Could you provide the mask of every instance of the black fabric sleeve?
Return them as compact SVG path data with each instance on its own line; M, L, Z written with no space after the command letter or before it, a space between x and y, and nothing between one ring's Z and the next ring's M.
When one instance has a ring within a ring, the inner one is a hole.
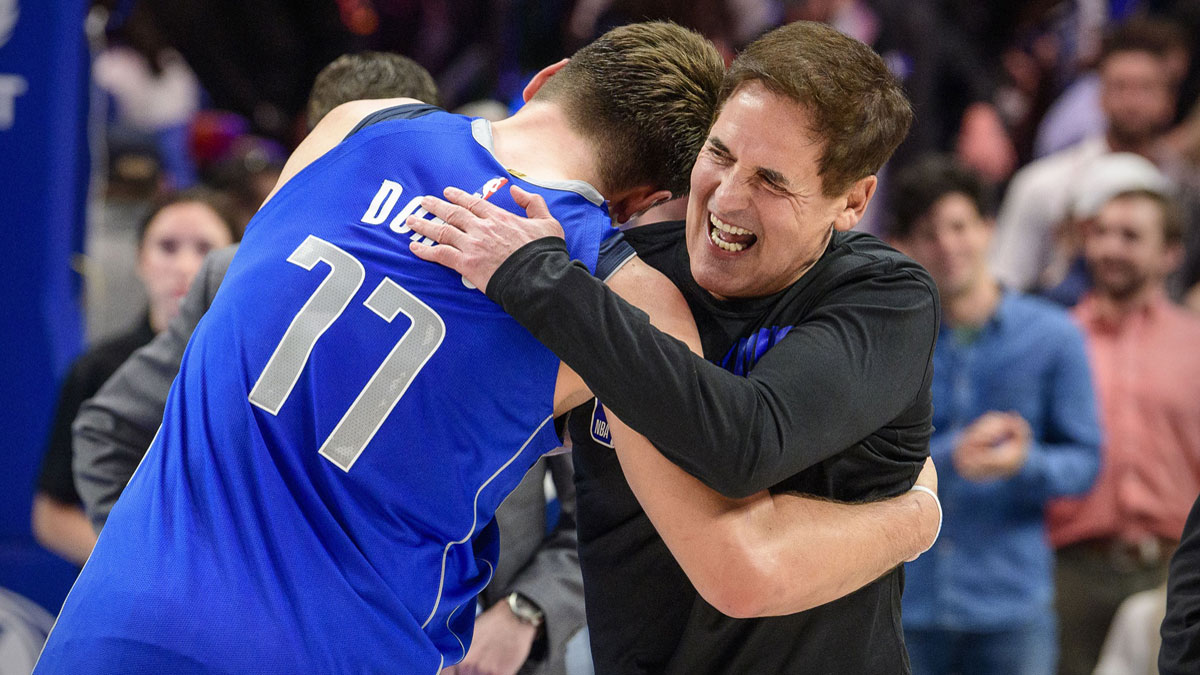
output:
M647 315L625 302L579 265L570 262L561 238L545 238L527 244L504 263L487 285L487 294L582 377L599 399L625 422L651 440L672 461L714 489L730 497L744 497L767 488L839 452L879 430L914 403L927 384L938 319L931 283L905 268L869 276L829 296L756 364L747 377L736 376L691 353L685 344L651 327Z
M37 484L37 490L64 504L80 504L81 500L76 490L72 474L72 442L71 425L82 404L94 391L96 387L89 387L84 371L85 365L82 359L76 361L62 386Z
M1200 500L1197 500L1186 522L1179 547L1171 561L1169 571L1166 614L1161 627L1162 643L1158 660L1159 671L1163 675L1190 675L1200 672Z

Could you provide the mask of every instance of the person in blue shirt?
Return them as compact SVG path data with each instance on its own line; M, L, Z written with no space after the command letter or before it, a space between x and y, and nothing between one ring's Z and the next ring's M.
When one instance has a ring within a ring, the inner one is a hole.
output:
M903 606L903 621L914 674L1029 675L1054 673L1056 665L1052 554L1045 535L1043 511L1048 499L1087 492L1099 469L1100 430L1083 337L1066 313L1049 302L1002 288L987 263L992 230L981 180L946 158L933 155L898 175L892 198L893 242L930 272L938 286L944 319L934 354L933 397L935 430L930 453L940 469L945 518L942 536L930 553L908 566Z

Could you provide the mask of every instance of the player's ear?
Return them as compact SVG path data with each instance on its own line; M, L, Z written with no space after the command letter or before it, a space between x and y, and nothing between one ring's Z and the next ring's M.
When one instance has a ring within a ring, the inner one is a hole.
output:
M559 71L568 63L569 59L564 58L558 62L540 70L526 86L522 93L523 101L528 102L545 83L548 79Z
M649 187L636 187L610 200L610 211L616 223L624 223L643 212L660 203L668 201L672 198L672 193L667 190L654 190Z

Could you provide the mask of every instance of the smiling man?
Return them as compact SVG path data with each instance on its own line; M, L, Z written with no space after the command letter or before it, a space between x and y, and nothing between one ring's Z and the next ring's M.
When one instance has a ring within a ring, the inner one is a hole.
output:
M740 498L763 490L804 493L842 501L874 500L909 489L927 454L931 429L930 360L938 327L937 292L925 270L868 234L850 232L875 195L876 173L905 135L912 117L908 103L880 58L871 49L823 25L801 22L775 30L752 44L725 74L720 112L693 169L687 223L661 223L626 232L626 239L643 259L666 274L682 291L696 319L707 360L694 356L569 260L556 222L539 203L525 220L475 199L427 200L424 206L447 222L409 224L444 245L413 247L417 254L463 273L579 373L601 400L625 423L653 440L664 456L722 494ZM649 471L631 470L624 425L616 423L610 436L602 406L589 404L574 410L569 427L575 443L581 556L597 672L737 673L770 672L908 673L909 667L899 622L902 571L897 568L848 596L798 614L778 607L769 580L742 602L722 605L728 614L771 618L735 619L720 613L688 580L648 518L669 538L670 514L643 512L636 499L662 489Z

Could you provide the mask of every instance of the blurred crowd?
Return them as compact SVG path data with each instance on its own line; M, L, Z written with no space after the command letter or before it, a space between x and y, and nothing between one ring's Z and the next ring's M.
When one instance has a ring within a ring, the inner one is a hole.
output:
M1200 0L509 0L211 0L207 2L101 0L92 8L93 76L101 155L84 259L89 350L74 367L63 390L34 507L34 532L46 547L81 564L96 539L71 484L70 423L79 407L130 354L166 327L207 252L233 243L273 186L288 153L339 98L315 96L354 75L343 54L380 53L406 56L404 93L472 116L501 117L517 104L528 76L615 25L646 19L669 19L706 34L728 58L767 29L796 20L822 21L874 47L903 84L917 113L914 128L880 177L880 187L861 227L887 240L931 271L941 295L944 323L935 355L933 451L940 474L946 524L937 546L909 566L903 617L914 673L1153 673L1168 565L1200 486L1200 13ZM342 97L394 97L397 72L354 83ZM643 224L681 213L679 199L642 216ZM567 672L563 650L550 650L547 663L545 672ZM570 516L569 490L559 485L557 505Z

